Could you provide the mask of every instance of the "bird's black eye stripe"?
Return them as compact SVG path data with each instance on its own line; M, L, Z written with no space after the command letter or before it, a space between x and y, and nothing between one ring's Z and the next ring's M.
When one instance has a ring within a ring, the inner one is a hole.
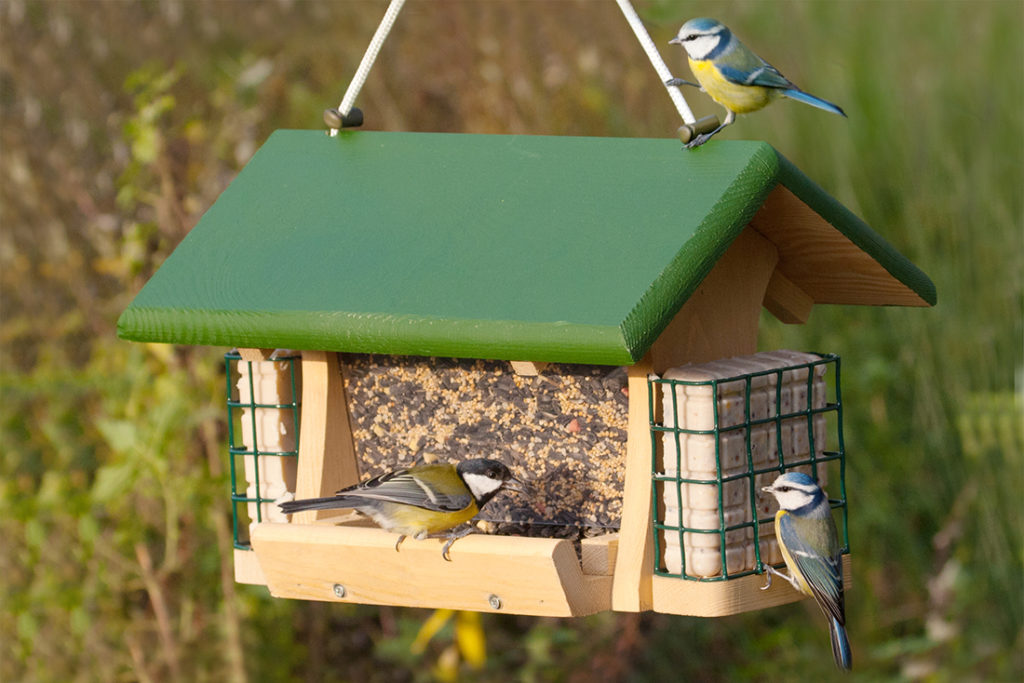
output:
M787 492L791 490L792 490L792 488L788 486L782 486L777 489L777 490L781 492Z
M690 34L683 38L684 42L687 41L693 40L699 37L700 34L693 33L695 34Z

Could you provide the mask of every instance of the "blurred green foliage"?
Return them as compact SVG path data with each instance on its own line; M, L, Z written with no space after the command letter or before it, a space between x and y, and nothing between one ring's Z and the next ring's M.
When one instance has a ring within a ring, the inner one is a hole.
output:
M0 4L0 526L0 680L258 680L421 681L455 670L466 680L505 681L820 679L833 671L825 631L813 604L800 604L718 620L608 613L575 621L482 615L487 660L479 671L451 653L459 638L454 621L413 647L429 613L416 610L298 603L270 599L264 590L233 583L220 350L133 345L115 340L114 323L119 312L272 130L280 127L319 128L322 109L338 102L385 7L385 2L8 1ZM665 45L684 19L717 16L797 84L845 107L849 121L786 101L742 119L723 135L768 141L932 275L940 302L934 310L818 307L805 327L786 327L765 316L761 346L824 350L843 355L854 581L848 605L856 678L1015 681L1024 677L1022 356L1024 171L1024 6L1019 1L686 2L637 2L654 39L678 76L688 76L682 53ZM612 2L449 1L409 3L358 101L372 129L654 137L674 137L676 113ZM687 93L697 116L722 112L699 94Z

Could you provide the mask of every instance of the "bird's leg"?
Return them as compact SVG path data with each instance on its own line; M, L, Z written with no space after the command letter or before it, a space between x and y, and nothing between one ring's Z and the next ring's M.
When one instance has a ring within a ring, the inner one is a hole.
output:
M761 587L761 590L766 590L770 588L772 584L772 576L777 576L785 580L791 584L796 591L800 592L800 586L794 578L784 573L777 570L773 567L765 563L764 567L766 571L766 581L765 585Z
M471 525L467 525L465 528L459 531L454 531L449 534L445 543L442 549L442 557L447 561L451 561L448 552L454 541L464 537L475 532L477 530Z
M672 78L665 81L666 86L675 87L686 85L695 87L704 93L704 89L701 85L679 78Z
M396 542L395 547L396 552L398 552L400 544L401 544L406 537L406 534L401 534L403 535L399 535L399 537Z
M709 140L716 134L726 127L732 124L736 118L735 112L727 109L727 114L722 124L710 132L698 135L692 140L685 145L685 148L692 149L701 146Z

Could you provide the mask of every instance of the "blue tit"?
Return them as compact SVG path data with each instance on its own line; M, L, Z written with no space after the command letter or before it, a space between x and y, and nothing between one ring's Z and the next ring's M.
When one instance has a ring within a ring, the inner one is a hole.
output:
M836 528L827 496L811 477L801 472L790 472L778 477L771 486L761 489L774 495L780 507L775 517L776 534L786 565L790 572L788 576L767 565L768 582L764 588L770 587L772 574L785 579L798 591L813 597L829 622L833 655L836 664L840 669L849 670L852 664L851 652L845 628L845 610L841 555Z
M722 129L735 121L736 115L759 110L781 95L845 117L843 110L836 105L801 90L774 68L739 41L725 25L713 19L697 18L686 22L669 44L681 44L687 52L689 65L700 85L677 79L667 81L668 85L691 85L699 87L710 95L712 99L727 109L727 116L721 125L710 132L697 136L685 146L691 149L703 144Z
M400 534L395 547L408 535L418 539L450 530L472 519L488 501L503 489L526 492L523 483L514 477L505 465L495 460L480 458L460 462L456 465L448 463L424 464L386 473L339 491L331 497L297 500L280 503L279 507L287 514L308 510L347 508L355 509L370 517L382 528ZM441 555L450 562L448 551L452 543L472 531L471 527L462 532L449 534Z

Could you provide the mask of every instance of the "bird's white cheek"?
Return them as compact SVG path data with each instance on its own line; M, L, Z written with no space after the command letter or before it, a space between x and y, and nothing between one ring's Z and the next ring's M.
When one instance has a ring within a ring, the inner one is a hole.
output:
M498 489L502 486L503 482L483 475L468 473L464 475L464 480L466 484L473 493L475 497L479 498Z
M782 509L790 510L799 509L811 501L812 497L801 491L788 491L776 494L776 497Z
M719 41L719 37L715 35L710 35L706 36L701 36L685 43L685 48L690 57L696 60L699 60L704 58L717 47Z

